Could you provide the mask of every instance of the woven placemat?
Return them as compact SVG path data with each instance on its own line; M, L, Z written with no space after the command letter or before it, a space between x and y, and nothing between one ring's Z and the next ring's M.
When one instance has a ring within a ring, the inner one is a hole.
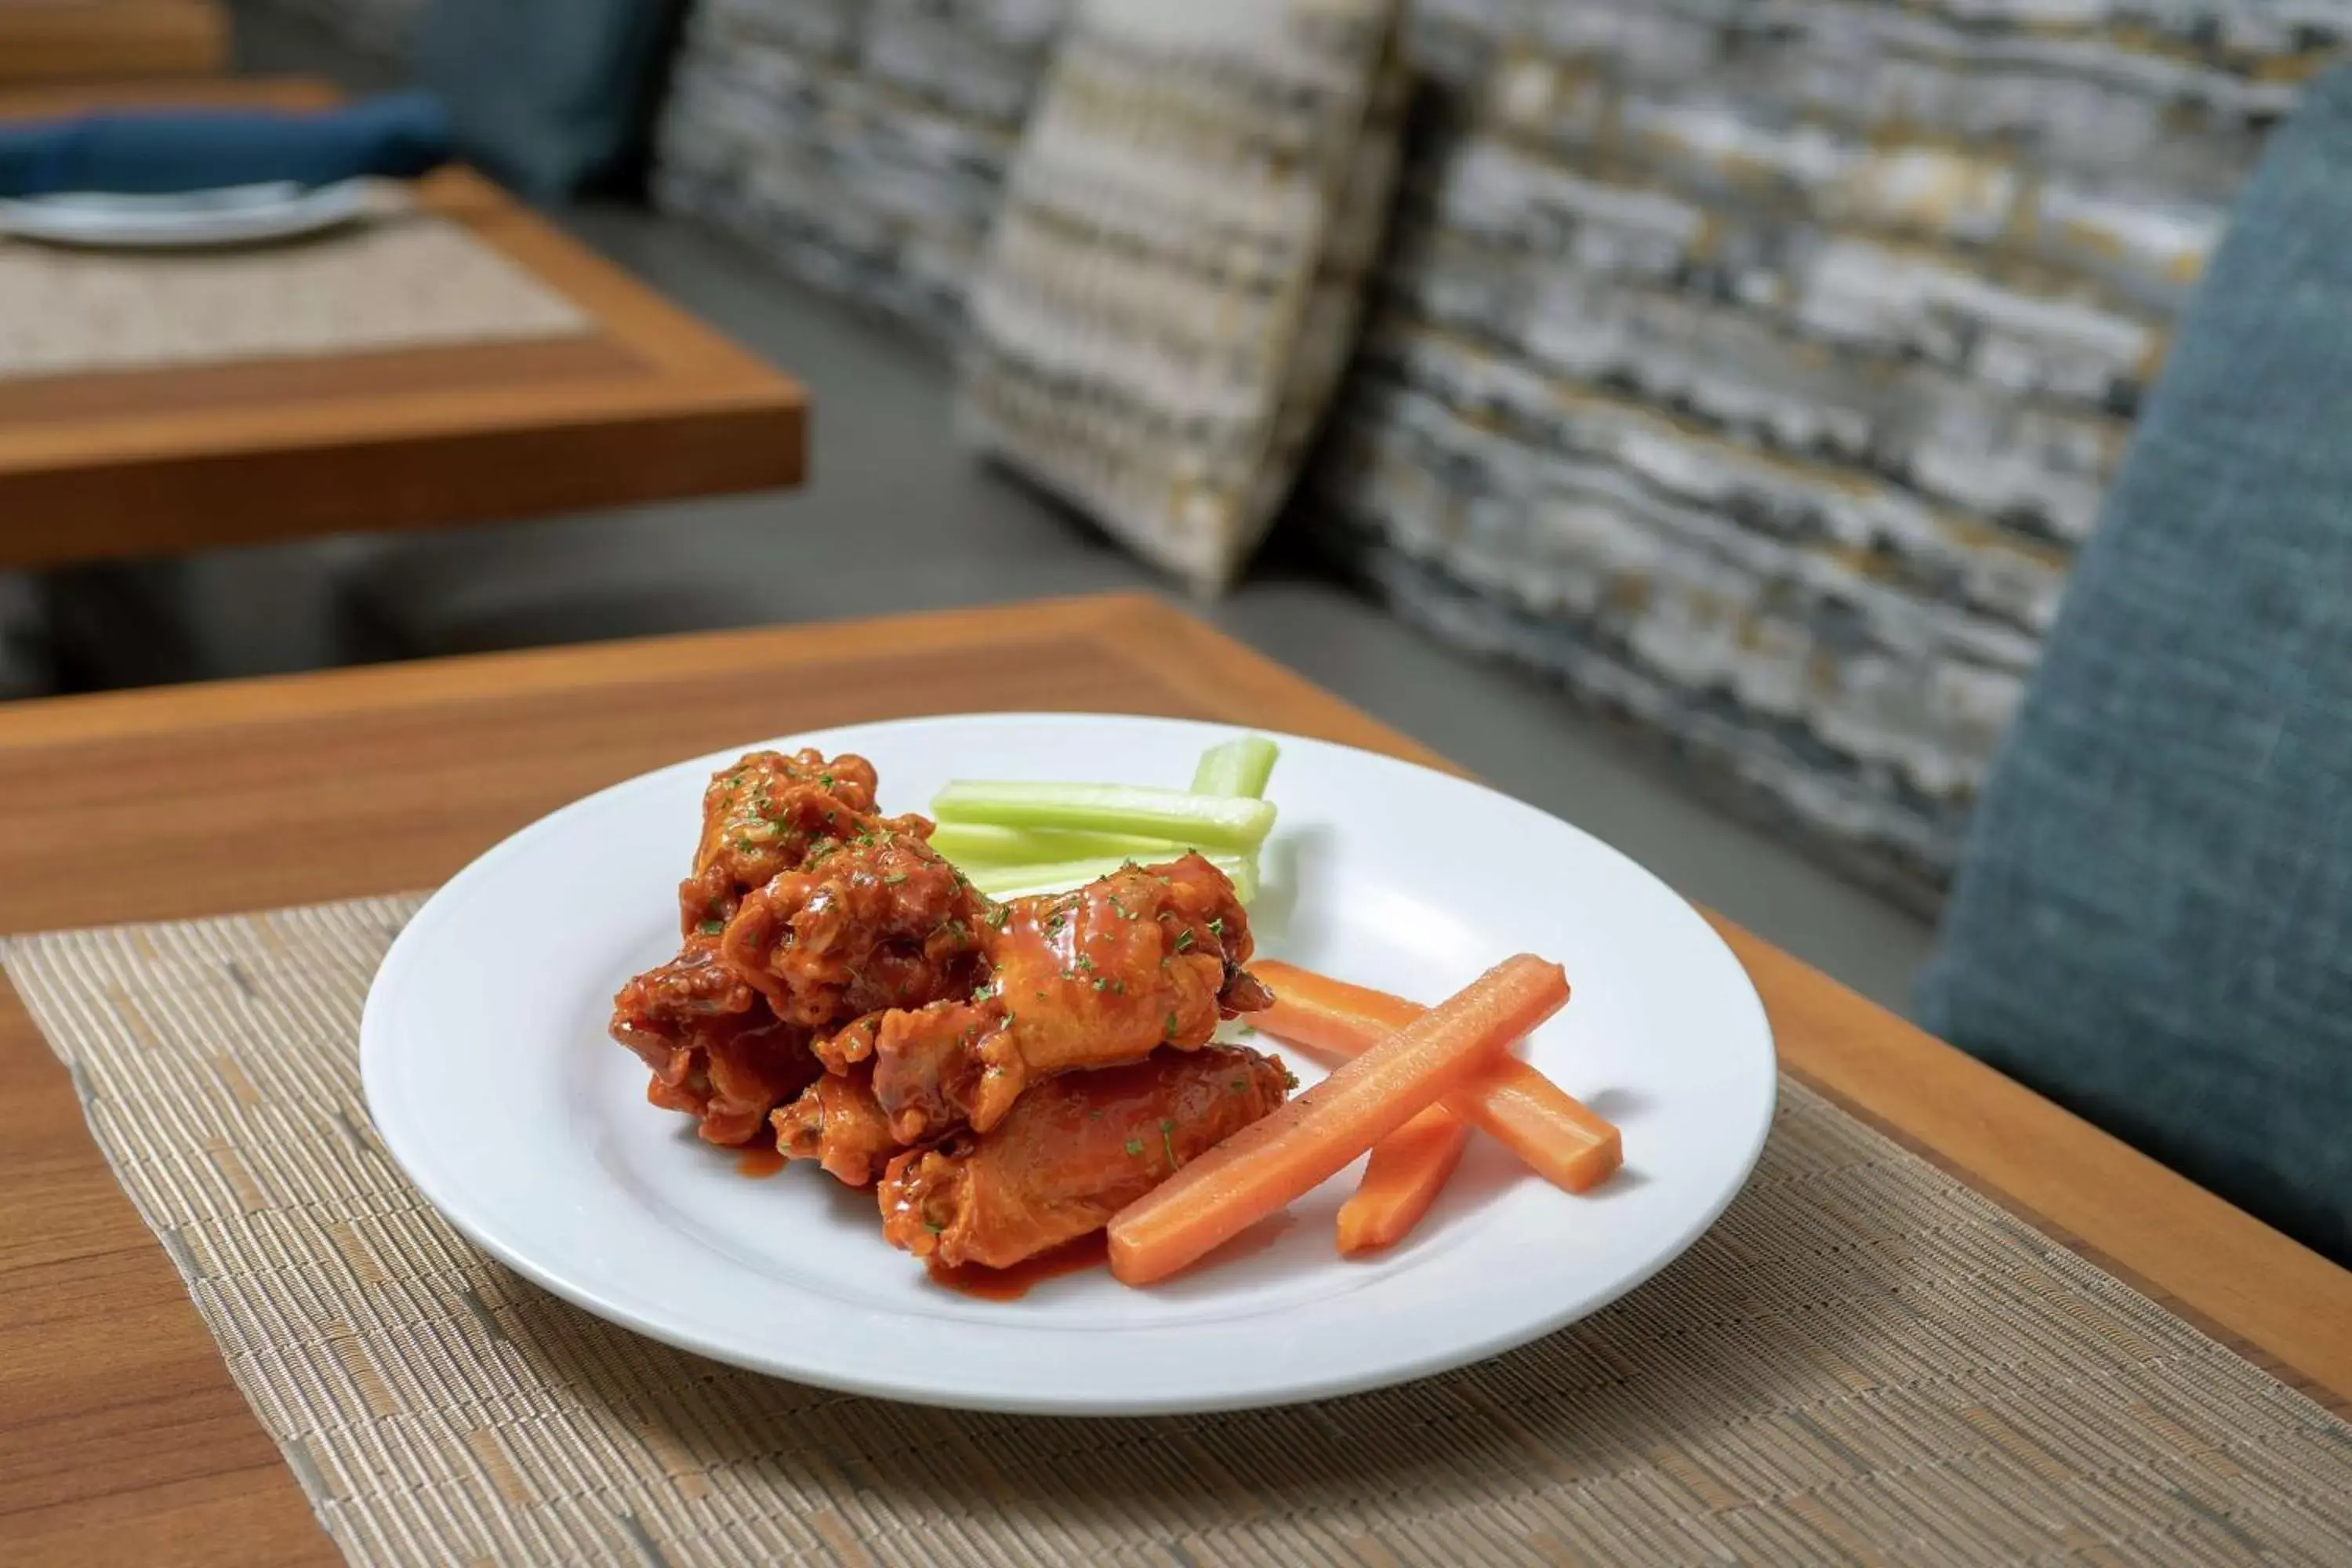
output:
M139 253L75 249L0 239L0 379L192 367L256 360L568 336L588 331L593 322L580 309L457 224L423 213L394 212L334 232L278 245L211 251Z
M98 1141L184 1277L236 1378L343 1551L363 1563L880 1563L1626 1562L2338 1562L2352 1554L2352 1427L1794 1082L1751 1186L1711 1233L1649 1286L1573 1328L1482 1365L1377 1394L1265 1414L1091 1421L961 1415L830 1394L719 1366L612 1328L525 1283L460 1240L403 1181L372 1132L357 1077L356 1028L369 978L416 900L385 899L236 918L35 937L0 945L0 961L75 1079Z

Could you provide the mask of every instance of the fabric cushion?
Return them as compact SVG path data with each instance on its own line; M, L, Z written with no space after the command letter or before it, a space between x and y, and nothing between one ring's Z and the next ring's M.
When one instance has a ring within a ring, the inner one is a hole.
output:
M2264 156L2177 342L2053 629L2047 652L1988 786L1917 1012L1925 1025L2340 1261L2352 1263L2352 77L2340 70L2317 85Z
M1397 0L1086 0L1078 7L1018 153L970 312L961 413L971 438L1082 508L1132 548L1207 592L1225 584L1259 541L1287 491L1351 347L1364 279L1374 259L1394 172L1405 80L1396 49Z
M551 199L572 195L614 168L643 123L661 55L669 37L676 7L660 0L434 0L420 23L415 48L418 73L448 103L464 151L512 187L533 198Z

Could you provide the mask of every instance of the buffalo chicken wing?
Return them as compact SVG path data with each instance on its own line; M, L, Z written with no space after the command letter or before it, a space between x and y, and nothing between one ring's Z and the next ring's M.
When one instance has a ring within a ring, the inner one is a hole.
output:
M974 997L885 1016L874 1042L876 1094L901 1140L911 1145L967 1124L982 1133L997 1124L1030 1086L1059 1073L1138 1062L1163 1045L1185 1051L1209 1043L1221 1019L1267 1005L1267 993L1240 967L1253 951L1246 919L1226 877L1196 854L1159 868L1129 867L1069 893L1012 900L981 916L990 973Z
M872 1094L869 1069L845 1073L823 1072L794 1100L775 1111L771 1119L779 1152L790 1161L813 1161L841 1182L857 1187L870 1186L881 1176L888 1162L903 1150Z
M987 902L921 836L886 825L820 849L743 897L719 940L725 964L765 995L780 1017L821 1030L884 1008L908 1008L970 993L980 977L982 959L976 930Z
M1280 1061L1244 1048L1211 1047L1189 1052L1160 1051L1128 1066L1069 1073L1032 1086L991 1132L961 1134L940 1146L901 1153L891 1162L878 1191L887 1240L940 1268L972 1264L1002 1268L1103 1227L1119 1209L1148 1193L1182 1164L1281 1105L1291 1079Z
M647 1098L655 1104L696 1116L705 1140L728 1146L746 1142L760 1132L772 1109L799 1093L822 1070L809 1048L809 1031L779 1022L759 994L716 962L716 941L697 936L677 960L634 978L617 996L610 1031L653 1070Z

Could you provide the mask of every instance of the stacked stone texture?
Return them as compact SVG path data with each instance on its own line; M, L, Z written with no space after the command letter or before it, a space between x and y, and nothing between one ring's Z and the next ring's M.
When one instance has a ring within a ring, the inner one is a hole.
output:
M1297 508L1300 521L1407 616L1454 641L1530 663L1634 726L1729 796L1895 892L1931 904L2175 321L2265 133L2352 33L2351 0L1416 0L1410 37L1431 89L1375 313L1328 441ZM1049 62L1065 0L704 0L683 62L664 135L664 200L744 232L808 277L950 343L1027 100Z

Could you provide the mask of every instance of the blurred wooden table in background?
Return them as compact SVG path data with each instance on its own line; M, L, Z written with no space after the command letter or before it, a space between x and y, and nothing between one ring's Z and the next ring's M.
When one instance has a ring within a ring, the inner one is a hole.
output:
M225 7L215 0L0 0L0 86L36 82L109 80L206 76L221 70L227 62L230 28Z
M805 402L802 389L537 217L472 171L452 167L416 184L407 213L342 234L248 252L138 257L39 248L0 238L0 569L143 556L296 537L437 527L791 485L803 477ZM333 102L332 89L305 82L217 81L194 85L0 93L0 118L28 118L99 105L304 108ZM446 266L401 258L454 259L490 284L487 299L459 303L481 320L476 337L446 331L407 342L378 331L386 316L431 311L412 296L442 285ZM236 298L265 351L200 341L210 327L189 300ZM286 342L268 286L275 268L302 279L309 292L283 310L318 329L310 342ZM27 300L36 289L90 316L91 358L78 363L59 345L73 325ZM559 323L533 335L507 333L496 317L519 300ZM126 331L173 340L144 359L120 342ZM341 256L352 257L352 300L330 297Z

